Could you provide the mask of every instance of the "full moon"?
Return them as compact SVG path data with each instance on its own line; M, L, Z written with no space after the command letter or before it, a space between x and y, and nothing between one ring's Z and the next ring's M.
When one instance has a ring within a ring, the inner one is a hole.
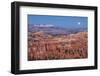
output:
M80 25L82 23L79 22L76 24Z

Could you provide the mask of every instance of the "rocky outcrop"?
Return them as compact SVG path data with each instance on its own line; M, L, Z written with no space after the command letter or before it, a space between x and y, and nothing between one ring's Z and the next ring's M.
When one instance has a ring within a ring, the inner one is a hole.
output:
M59 59L74 59L87 58L88 56L88 52L87 47L88 49L88 43L87 45L88 41L87 39L88 37L87 32L80 32L73 34L65 35L53 36L45 33L41 31L39 32L29 32L28 35L28 59L29 61L34 60L44 60Z

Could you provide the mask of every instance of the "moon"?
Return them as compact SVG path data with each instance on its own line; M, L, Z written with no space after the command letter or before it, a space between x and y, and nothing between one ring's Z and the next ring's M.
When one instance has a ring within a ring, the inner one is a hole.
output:
M79 22L76 24L80 25L82 23Z

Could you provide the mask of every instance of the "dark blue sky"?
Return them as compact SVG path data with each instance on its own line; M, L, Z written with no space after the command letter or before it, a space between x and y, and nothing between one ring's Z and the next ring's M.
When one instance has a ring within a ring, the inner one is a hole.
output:
M28 15L28 24L51 24L55 26L55 27L59 27L70 28L87 28L88 22L88 17L84 17L74 16L57 16L43 15Z

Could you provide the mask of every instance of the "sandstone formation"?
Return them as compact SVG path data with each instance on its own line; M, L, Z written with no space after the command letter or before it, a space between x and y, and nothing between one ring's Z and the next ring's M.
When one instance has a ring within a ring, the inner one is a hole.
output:
M88 37L87 32L80 32L72 34L66 35L59 35L55 36L48 34L47 34L42 31L38 31L40 32L28 32L28 59L29 61L34 60L46 60L61 59L74 59L87 58L88 56L88 39L87 41Z

